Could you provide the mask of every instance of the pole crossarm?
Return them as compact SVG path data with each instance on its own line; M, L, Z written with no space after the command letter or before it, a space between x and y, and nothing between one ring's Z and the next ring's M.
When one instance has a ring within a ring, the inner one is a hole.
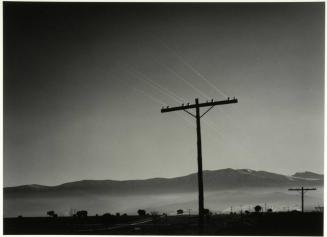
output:
M203 107L219 105L230 104L234 103L238 103L238 100L234 98L232 99L225 100L219 101L215 101L207 102L196 104L190 104L173 107L171 107L167 106L166 108L162 108L161 111L161 113L170 112L174 111L183 110L192 109L198 107L198 108Z
M291 191L302 191L302 189L300 188L291 188L287 190ZM315 188L303 188L304 191L314 190L318 190Z

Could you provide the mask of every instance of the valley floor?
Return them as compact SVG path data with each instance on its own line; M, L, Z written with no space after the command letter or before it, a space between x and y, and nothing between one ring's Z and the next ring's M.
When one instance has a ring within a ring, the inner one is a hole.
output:
M264 235L319 236L323 236L323 213L313 212L304 213L294 212L281 212L277 213L253 213L246 215L233 214L229 215L214 215L206 217L204 229L202 233L199 232L197 224L197 216L189 216L187 215L175 216L93 216L80 218L74 217L60 217L56 218L44 217L30 217L8 218L4 218L4 234L58 234L99 235L103 234L112 235Z

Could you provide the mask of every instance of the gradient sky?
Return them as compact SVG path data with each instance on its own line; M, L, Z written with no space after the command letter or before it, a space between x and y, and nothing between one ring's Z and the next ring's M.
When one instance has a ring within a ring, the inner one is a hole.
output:
M203 168L213 170L225 168L248 168L290 175L298 171L323 172L324 48L324 3L224 4L220 3L202 4L190 4L74 3L4 3L4 185L9 186L34 183L48 185L55 185L70 181L85 179L111 179L120 180L183 176L197 171L195 121L184 112L160 113L161 106L192 102L197 97L202 101L211 98L218 100L225 99L224 95L239 98L239 104L216 106L202 120Z

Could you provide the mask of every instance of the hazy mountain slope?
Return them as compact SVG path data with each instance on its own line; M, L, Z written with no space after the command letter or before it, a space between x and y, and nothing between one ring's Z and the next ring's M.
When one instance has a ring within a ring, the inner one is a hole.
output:
M197 173L175 178L156 178L144 180L129 180L125 181L103 180L84 180L75 182L65 183L61 185L55 186L28 185L4 188L4 198L13 198L59 196L59 197L70 196L96 194L122 195L145 194L175 193L182 192L192 192L197 190ZM297 176L288 176L262 171L257 171L246 169L223 169L214 171L204 171L204 186L205 190L210 191L248 187L291 187L304 185L319 186L323 186L323 175L313 173ZM309 176L311 178L305 178ZM315 179L312 178L314 175Z
M312 172L306 171L304 172L298 172L293 175L293 177L301 178L314 179L322 179L324 178L323 175L314 173Z

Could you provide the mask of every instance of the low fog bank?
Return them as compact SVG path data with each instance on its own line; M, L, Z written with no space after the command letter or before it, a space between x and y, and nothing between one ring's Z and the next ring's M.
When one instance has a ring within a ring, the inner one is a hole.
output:
M4 200L4 217L31 216L46 216L46 211L53 210L60 216L69 216L73 210L87 210L90 215L109 213L114 214L118 212L122 214L126 213L131 215L136 214L138 209L145 209L149 212L155 211L160 213L175 214L177 209L183 209L187 214L189 211L194 214L197 213L198 205L197 196L196 192L188 193L165 194L157 195L139 195L117 196L95 195L83 195L78 197L48 198L37 199L21 198L10 198ZM243 189L205 192L205 208L209 209L214 213L229 213L232 207L233 212L249 210L253 211L254 205L260 205L263 207L271 208L275 211L300 210L301 195L297 192L291 192L284 188L261 188L259 189ZM323 205L323 188L321 187L314 191L310 191L305 194L305 210L313 210L315 206Z

